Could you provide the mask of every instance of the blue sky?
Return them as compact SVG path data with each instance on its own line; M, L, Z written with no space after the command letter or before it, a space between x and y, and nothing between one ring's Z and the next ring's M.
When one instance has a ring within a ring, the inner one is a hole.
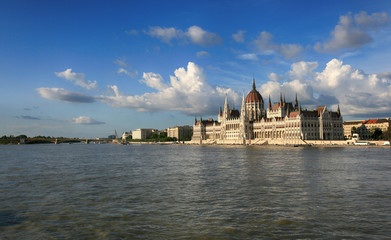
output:
M104 137L113 133L116 128L119 133L139 128L155 128L162 129L177 125L192 125L195 116L216 117L219 106L223 104L225 94L228 94L231 105L239 108L241 95L250 90L253 76L260 92L265 100L271 95L272 100L278 100L281 91L290 102L296 93L303 106L309 108L325 105L334 110L339 104L345 120L390 117L391 107L391 50L390 1L194 1L190 2L178 1L4 1L0 3L0 83L1 135L18 134L75 137Z

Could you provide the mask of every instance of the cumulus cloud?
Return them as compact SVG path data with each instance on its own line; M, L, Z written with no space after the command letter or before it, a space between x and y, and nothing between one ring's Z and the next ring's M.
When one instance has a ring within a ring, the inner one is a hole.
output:
M74 103L91 103L96 101L97 99L96 97L86 94L68 91L62 88L37 88L36 90L39 95L44 98L54 100L65 102Z
M222 102L227 93L233 102L239 103L239 95L231 89L217 86L213 87L206 81L206 77L202 68L192 62L188 62L187 69L179 68L174 71L174 76L170 76L170 81L165 84L161 75L154 73L144 73L142 82L158 92L148 92L138 96L127 95L120 92L117 86L109 86L112 92L111 96L101 96L102 101L114 107L134 108L139 111L179 111L188 114L215 114L218 107L218 103Z
M283 80L284 80L284 76L283 75L279 75L275 73L271 73L267 75L269 76L268 77L271 81L275 82L279 82Z
M261 90L263 94L270 94L276 101L281 92L286 94L288 100L293 98L297 92L300 102L310 108L322 105L333 106L335 111L337 103L340 105L343 115L352 116L366 114L378 114L391 112L391 103L389 100L391 96L391 73L387 72L376 74L368 74L343 63L342 60L332 59L321 72L317 72L313 71L318 67L318 62L300 62L292 64L291 69L288 74L290 76L288 80L281 83L274 81L269 81L261 86Z
M235 41L239 43L243 43L244 41L244 33L247 32L243 30L239 30L237 33L232 35L232 37Z
M75 124L88 125L96 125L105 124L105 122L98 121L87 116L80 116L76 118L72 118L71 123Z
M211 55L207 52L205 51L199 51L198 53L197 51L197 55L196 53L197 57L201 58L208 57Z
M160 74L156 74L151 72L152 73L143 73L143 79L140 81L146 84L148 86L154 89L161 90L163 90L167 88L168 87L167 85L163 83L163 78Z
M274 36L268 32L264 31L259 34L257 39L253 41L255 45L261 54L267 55L279 53L287 59L290 59L299 56L299 54L303 51L303 47L301 45L295 44L283 44L279 45L273 42L273 40Z
M389 18L386 12L380 13L374 13L370 15L363 11L352 16L351 12L346 15L340 16L339 22L331 33L331 38L323 43L318 42L315 46L315 50L322 52L333 52L344 49L354 49L359 48L364 45L373 41L373 39L370 34L371 31L375 31L379 29L388 25L389 21Z
M97 96L67 91L61 88L40 88L36 89L37 93L43 98L65 102L76 103L88 103L99 102L107 104L113 107L124 108L131 108L140 111L147 111L151 112L160 111L178 111L186 114L195 115L201 115L216 114L218 107L224 100L226 93L232 103L240 104L240 98L238 94L231 89L218 86L213 86L208 83L202 68L193 62L188 62L187 69L182 67L175 70L173 76L170 76L169 81L165 82L162 76L156 73L143 73L143 78L140 82L155 90L141 95L128 95L120 91L117 85L108 86L109 94Z
M82 73L76 73L71 71L73 70L69 68L63 72L55 72L56 76L63 78L64 78L67 80L74 82L74 84L80 86L89 90L97 87L97 82L95 81L85 80L85 75Z
M214 45L219 44L222 40L220 36L214 33L205 30L198 26L192 26L187 29L187 31L184 31L174 28L175 27L165 28L157 26L153 26L155 27L150 27L148 31L144 31L144 33L152 37L160 39L163 42L172 45L171 41L174 39L189 41L195 44L200 45L205 47Z

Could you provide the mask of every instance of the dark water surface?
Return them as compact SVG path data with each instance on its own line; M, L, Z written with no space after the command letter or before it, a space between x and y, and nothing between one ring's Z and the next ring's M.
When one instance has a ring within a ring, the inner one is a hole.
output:
M105 144L101 145L62 144L48 145L0 146L0 239L226 239L391 239L391 148L313 148L222 146L118 145Z

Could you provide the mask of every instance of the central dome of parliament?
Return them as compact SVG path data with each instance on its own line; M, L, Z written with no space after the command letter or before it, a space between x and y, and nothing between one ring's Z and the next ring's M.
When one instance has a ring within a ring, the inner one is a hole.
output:
M254 103L258 102L262 104L264 103L263 99L260 93L256 90L255 81L253 78L253 82L252 89L248 94L246 98L246 103Z

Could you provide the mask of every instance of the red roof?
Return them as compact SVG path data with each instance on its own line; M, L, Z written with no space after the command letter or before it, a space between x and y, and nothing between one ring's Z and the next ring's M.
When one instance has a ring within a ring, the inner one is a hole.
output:
M254 90L251 90L248 94L246 98L246 103L257 102L259 102L263 104L264 103L261 95L256 89L252 89Z
M274 103L273 108L272 106L272 110L278 110L279 106L279 103Z

